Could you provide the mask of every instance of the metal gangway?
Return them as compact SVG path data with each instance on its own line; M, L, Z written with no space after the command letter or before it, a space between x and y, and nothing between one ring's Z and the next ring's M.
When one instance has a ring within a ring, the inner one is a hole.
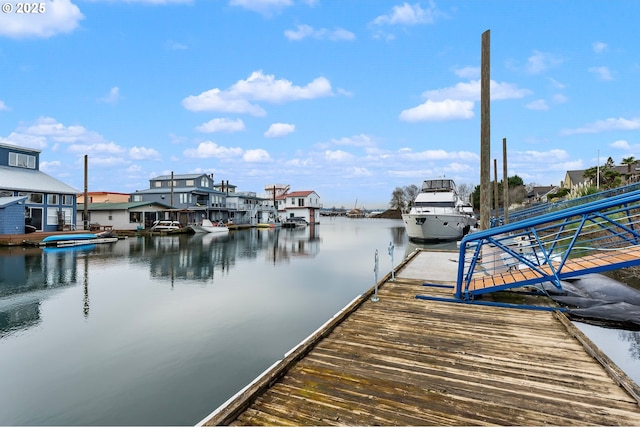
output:
M469 301L482 294L526 286L535 286L541 288L541 283L550 282L561 292L562 288L561 281L586 274L602 272L640 264L640 190L590 202L469 234L460 243L458 272L455 293L455 299Z

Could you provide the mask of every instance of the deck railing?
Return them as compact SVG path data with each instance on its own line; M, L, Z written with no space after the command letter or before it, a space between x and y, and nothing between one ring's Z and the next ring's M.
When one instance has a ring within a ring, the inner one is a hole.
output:
M461 240L455 298L468 300L484 293L547 282L553 283L558 289L562 289L561 280L589 273L600 272L640 264L640 191L633 191L628 193L590 202L527 219L469 234Z

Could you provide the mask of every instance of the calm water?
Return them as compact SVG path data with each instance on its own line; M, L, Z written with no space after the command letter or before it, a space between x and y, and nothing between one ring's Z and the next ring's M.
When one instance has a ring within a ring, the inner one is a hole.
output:
M0 249L0 425L194 425L272 364L354 298L374 284L374 253L379 252L380 279L391 267L388 245L394 244L394 265L416 246L408 243L400 220L324 219L320 226L291 230L242 230L218 239L211 236L173 236L130 239L86 249L56 250L26 249ZM624 370L640 383L640 336L636 333L607 330L582 324L591 338Z

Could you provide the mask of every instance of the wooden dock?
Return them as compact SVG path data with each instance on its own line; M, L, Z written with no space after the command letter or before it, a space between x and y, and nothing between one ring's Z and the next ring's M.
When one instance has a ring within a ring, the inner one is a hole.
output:
M380 281L378 302L370 301L373 289L356 299L252 383L197 425L586 425L640 425L640 389L561 313L416 299L416 295L452 298L454 290L450 287L423 286L423 283L454 285L457 269L457 252L415 252L399 267L393 282L388 275ZM510 297L512 302L531 297L514 295Z

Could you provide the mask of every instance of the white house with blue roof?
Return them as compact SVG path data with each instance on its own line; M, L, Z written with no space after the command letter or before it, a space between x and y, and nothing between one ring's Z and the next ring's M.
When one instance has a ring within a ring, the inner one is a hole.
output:
M0 144L0 224L5 224L0 230L0 234L20 234L25 232L25 224L33 226L38 231L51 231L62 230L66 228L75 228L76 208L76 195L78 190L40 171L40 150L6 144ZM16 219L17 214L21 220Z

